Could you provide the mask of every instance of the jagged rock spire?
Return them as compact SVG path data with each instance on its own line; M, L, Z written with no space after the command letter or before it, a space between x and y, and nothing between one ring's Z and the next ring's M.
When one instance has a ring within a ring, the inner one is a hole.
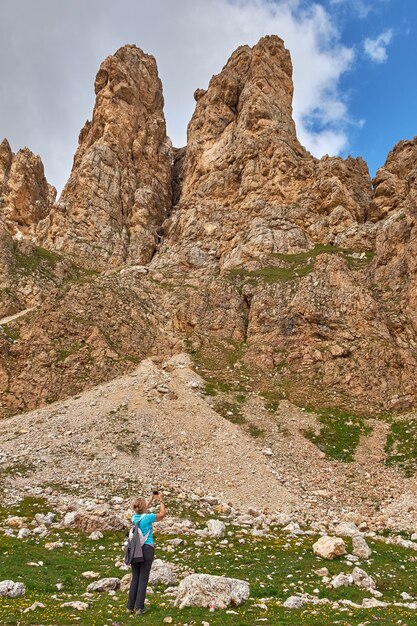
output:
M100 269L125 263L146 263L151 259L156 245L158 228L169 210L171 199L171 144L167 137L163 109L162 85L158 76L155 59L135 46L128 45L121 48L102 63L95 79L96 98L92 121L87 123L81 131L71 175L64 189L48 230L47 241L54 249L68 251L86 263Z

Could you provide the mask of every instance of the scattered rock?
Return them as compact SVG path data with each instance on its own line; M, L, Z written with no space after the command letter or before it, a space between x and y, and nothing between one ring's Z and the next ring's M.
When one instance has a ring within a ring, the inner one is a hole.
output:
M36 610L38 608L45 608L45 606L43 603L39 602L34 602L31 606L24 609L23 613L27 613L27 612Z
M285 608L296 609L302 608L304 606L305 602L303 598L299 596L290 596L290 597L286 599L283 605Z
M24 584L20 582L16 582L9 580L0 581L0 597L3 596L12 597L12 598L24 595L26 591Z
M205 574L193 574L183 579L180 583L175 601L174 606L181 608L191 606L210 607L214 600L216 609L224 609L230 605L239 605L249 597L249 583L243 580Z
M322 536L317 542L313 544L313 551L316 556L327 559L332 560L341 556L345 555L347 552L346 545L343 539L338 537Z
M332 578L331 583L332 587L336 589L342 587L349 586L353 584L353 576L351 575L347 575L343 573L341 573L336 576Z
M99 578L100 574L98 572L90 571L86 571L81 574L84 578L90 579L94 579Z
M42 514L39 514L41 513L35 514L35 519L39 526L49 526L52 524L55 517L55 513L50 512L46 515Z
M372 551L363 536L357 534L352 536L352 551L353 555L362 559L369 559L372 553Z
M87 588L87 592L105 592L117 590L120 584L120 579L112 577L114 578L104 578L89 584Z
M125 591L129 590L131 582L132 576L132 574L127 574L123 576L120 582L120 591Z
M24 528L27 522L27 518L26 517L14 516L10 516L6 518L5 523L6 525L11 527L14 528Z
M216 538L220 538L224 537L226 529L225 524L221 521L220 520L210 519L207 523L207 529L209 536Z
M100 531L94 531L89 535L89 539L94 540L98 540L103 538L103 533Z
M89 606L89 604L85 602L77 601L70 601L64 603L60 605L62 608L66 608L66 607L75 609L79 611L81 611L86 610Z
M364 570L358 567L355 567L352 572L353 580L354 584L359 587L366 589L376 589L376 584L373 578L368 575Z
M122 519L115 515L109 514L99 515L95 515L80 511L77 511L74 516L72 524L77 528L83 532L106 531L120 531L127 527L127 523Z
M343 537L353 537L354 535L358 535L359 530L355 523L351 522L341 522L335 527L334 531L336 535Z
M153 562L150 574L149 581L150 584L158 584L169 585L177 583L177 578L174 567L171 563L166 562L160 559L155 559Z

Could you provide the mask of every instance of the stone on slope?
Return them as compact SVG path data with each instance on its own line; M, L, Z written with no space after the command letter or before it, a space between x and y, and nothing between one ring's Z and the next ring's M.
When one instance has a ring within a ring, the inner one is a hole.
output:
M112 591L118 589L120 582L120 578L110 577L108 578L104 578L94 582L90 583L87 588L87 592L105 592Z
M342 587L349 586L353 584L353 578L351 574L347 575L343 573L341 573L331 579L331 583L332 587L336 589Z
M362 569L358 567L355 567L352 572L353 580L354 584L358 587L371 590L372 589L376 589L376 584L374 579L370 576Z
M304 599L302 597L298 596L289 596L291 597L287 598L283 604L283 607L293 609L298 609L303 607L305 603Z
M355 523L351 522L341 522L335 527L334 531L338 536L345 537L353 537L353 536L358 534L358 528Z
M91 533L99 531L119 531L126 528L126 522L117 516L112 514L98 516L82 511L77 511L74 517L72 525L84 532L89 532Z
M353 555L363 559L367 559L371 556L372 552L371 548L369 546L363 536L357 534L352 536L352 553Z
M99 540L103 538L103 533L100 531L94 531L89 535L89 539L94 540Z
M150 584L158 584L169 585L177 583L177 578L174 567L171 563L166 562L160 559L155 559L153 562L150 574L149 581Z
M34 602L32 605L23 610L23 613L28 613L29 611L33 611L37 609L38 608L45 608L45 606L43 603L39 602Z
M237 606L248 599L249 595L249 583L243 580L205 574L192 574L183 579L180 583L174 604L177 607L182 608L192 606L209 607L214 603L215 608L220 609L224 609L231 605Z
M75 609L80 611L85 610L89 607L89 604L85 602L77 601L70 601L64 603L60 605L62 608L66 608L66 607Z
M120 586L119 587L120 591L125 591L129 590L132 578L132 574L130 573L123 576L120 582Z
M338 537L322 536L318 541L313 544L313 551L315 555L325 559L333 560L334 559L344 555L347 553L346 545L343 539Z
M47 514L43 514L39 513L35 514L35 519L39 526L50 526L55 518L55 514L51 512Z
M26 591L24 584L20 582L15 582L11 580L4 580L0 582L0 597L3 596L12 597L12 598L24 595Z
M224 537L226 529L225 525L221 520L211 519L207 521L207 527L208 535L214 538L220 538Z

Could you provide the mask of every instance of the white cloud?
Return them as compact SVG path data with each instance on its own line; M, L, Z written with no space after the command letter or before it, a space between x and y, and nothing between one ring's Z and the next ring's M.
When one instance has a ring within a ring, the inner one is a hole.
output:
M330 5L337 6L344 8L348 8L352 10L360 19L365 19L374 8L369 1L363 0L329 0Z
M0 106L1 134L9 138L14 149L27 145L42 156L48 179L60 188L68 177L79 131L91 113L94 100L93 81L100 62L124 43L134 43L156 57L163 85L168 132L175 146L185 145L186 127L194 109L193 91L198 87L206 87L212 75L219 72L234 49L243 44L254 45L264 34L277 34L283 38L292 55L294 70L294 114L300 139L315 155L339 153L348 143L349 112L338 85L341 77L351 66L354 58L353 50L341 44L338 31L330 14L321 4L303 0L142 0L88 0L69 0L65 3L54 0L15 0L4 5L0 27Z
M377 37L373 39L367 37L364 42L364 48L365 52L369 58L373 61L377 63L383 63L387 61L388 57L387 52L387 48L391 41L393 36L392 30L388 29L382 33Z
M347 136L343 131L325 130L319 133L308 133L303 127L300 134L299 132L299 138L302 143L309 143L309 150L315 155L319 157L323 156L327 154L332 155L336 155L346 148L347 144Z

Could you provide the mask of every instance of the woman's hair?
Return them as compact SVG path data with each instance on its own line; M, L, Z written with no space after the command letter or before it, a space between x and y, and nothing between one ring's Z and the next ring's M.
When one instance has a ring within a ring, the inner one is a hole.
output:
M133 501L132 506L133 510L137 513L142 514L146 512L147 508L147 503L145 499L146 498L138 498Z

